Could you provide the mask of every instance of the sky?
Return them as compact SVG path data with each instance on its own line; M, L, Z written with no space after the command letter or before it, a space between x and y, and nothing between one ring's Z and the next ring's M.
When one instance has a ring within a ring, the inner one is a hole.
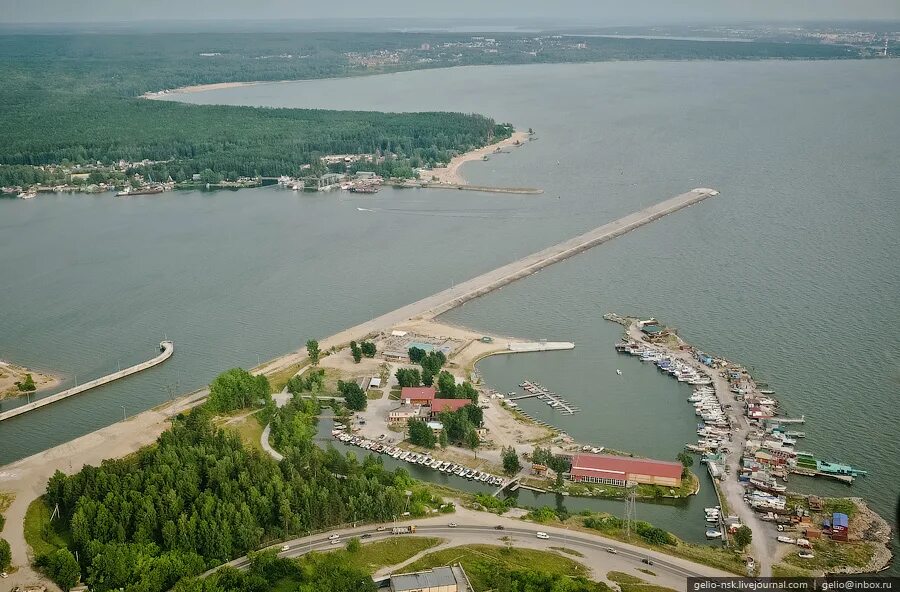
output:
M611 26L703 22L826 20L900 20L900 0L527 0L343 0L332 2L319 0L0 0L0 24L29 23L81 23L106 22L238 20L368 18L471 19L506 22L523 19L550 19L556 23L574 23L597 26Z

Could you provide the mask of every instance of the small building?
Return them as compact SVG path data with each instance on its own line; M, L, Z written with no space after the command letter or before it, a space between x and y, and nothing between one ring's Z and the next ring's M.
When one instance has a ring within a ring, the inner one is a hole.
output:
M548 469L548 467L542 464L537 463L533 463L531 467L531 471L532 475L539 476L546 476Z
M431 417L437 417L440 413L448 411L453 413L471 403L471 399L454 399L434 398L431 404L430 413Z
M823 504L822 499L817 496L811 495L808 498L809 509L815 511L821 511L823 508Z
M406 405L430 405L435 398L436 390L434 387L402 387L400 398Z
M369 382L368 388L371 389L381 388L382 384L382 382L380 377L372 377Z
M574 482L599 483L623 487L629 482L664 486L677 488L681 486L681 476L683 467L680 463L600 454L574 454L572 460L572 464L570 472L570 479Z
M411 573L390 575L390 592L471 592L473 589L461 565L455 565L446 567L439 567L429 570Z
M849 519L847 514L841 513L833 513L831 528L831 536L832 540L845 542L848 540L849 528Z
M439 421L427 421L426 424L431 430L437 434L443 431L443 423Z
M423 418L428 414L423 411L422 406L414 405L402 405L393 409L388 412L388 424L398 426L406 425L407 422L411 419L419 419Z
M371 171L358 171L354 174L354 178L358 180L372 180L377 177L376 173Z

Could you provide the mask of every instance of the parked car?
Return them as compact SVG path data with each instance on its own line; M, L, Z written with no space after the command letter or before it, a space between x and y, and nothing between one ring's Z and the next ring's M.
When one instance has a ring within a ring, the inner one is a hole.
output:
M539 531L535 534L538 539L546 540L550 539L549 535L545 532Z

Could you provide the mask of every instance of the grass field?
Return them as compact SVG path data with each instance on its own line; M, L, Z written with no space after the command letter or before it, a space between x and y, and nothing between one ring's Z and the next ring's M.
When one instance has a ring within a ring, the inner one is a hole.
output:
M298 372L301 368L309 363L308 357L283 369L267 375L271 388L273 393L281 392L284 388L288 380Z
M340 555L342 563L361 569L373 574L380 569L401 563L421 552L436 546L441 543L443 539L432 537L398 537L362 545L361 551L351 553L344 549L327 552Z
M844 566L861 567L867 565L874 553L874 548L871 543L863 542L854 542L842 543L824 539L812 541L814 557L810 559L801 559L796 552L792 552L782 560L792 566L807 570L814 570L827 571L831 569Z
M468 545L441 550L427 555L405 567L404 571L417 571L457 563L461 563L476 590L487 590L489 577L500 566L510 569L531 570L553 574L589 577L589 571L585 566L555 552L516 548L507 549L503 547L487 545Z
M772 566L772 577L809 577L813 574L811 571L788 564L784 563L778 563Z
M50 522L51 511L42 496L33 501L27 509L24 521L24 533L27 544L32 548L35 556L51 553L60 548L72 545L71 536L67 529L58 528L63 522L58 518Z
M614 571L607 572L607 579L617 583L622 592L675 592L673 589L649 583L639 577L622 572Z
M243 418L232 423L227 424L225 427L233 431L239 435L245 446L264 452L260 441L264 427L255 413Z

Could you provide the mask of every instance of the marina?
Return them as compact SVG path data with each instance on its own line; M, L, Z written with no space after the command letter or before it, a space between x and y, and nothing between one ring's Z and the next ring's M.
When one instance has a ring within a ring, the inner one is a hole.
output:
M519 386L527 393L523 395L511 396L506 400L513 401L535 398L545 403L553 409L557 410L563 415L573 415L581 410L556 393L543 386L538 383L525 380Z

